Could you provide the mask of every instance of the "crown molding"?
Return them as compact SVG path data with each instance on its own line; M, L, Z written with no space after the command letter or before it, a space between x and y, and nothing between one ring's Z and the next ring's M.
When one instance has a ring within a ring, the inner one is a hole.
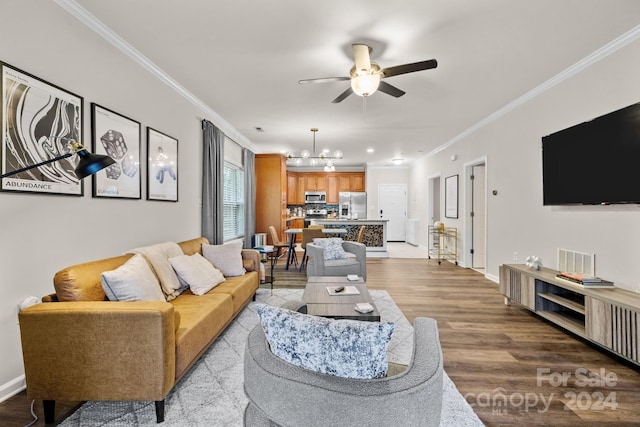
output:
M582 71L597 62L640 38L640 24L592 53L566 69L506 105L457 135L447 142L428 153L423 158L429 157L448 148L472 134L481 128L509 113L523 104L544 93L558 84Z
M74 0L53 0L57 4L122 52L140 65L150 73L171 88L197 108L218 127L220 128L227 137L255 152L259 151L252 142L201 100L195 96L159 67L111 29L81 6Z

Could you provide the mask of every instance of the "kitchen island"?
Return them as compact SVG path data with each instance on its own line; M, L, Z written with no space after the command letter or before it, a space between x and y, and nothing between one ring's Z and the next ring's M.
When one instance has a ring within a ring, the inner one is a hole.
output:
M362 219L355 220L337 219L316 219L311 222L314 224L320 224L328 228L343 228L347 230L346 234L342 236L343 240L353 241L356 240L358 232L361 226L366 226L362 241L367 247L367 252L386 252L387 248L387 224L388 220Z

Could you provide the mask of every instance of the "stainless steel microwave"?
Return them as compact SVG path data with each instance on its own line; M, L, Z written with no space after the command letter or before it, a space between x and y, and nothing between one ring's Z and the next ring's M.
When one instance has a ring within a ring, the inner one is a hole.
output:
M305 192L305 203L326 203L326 192L322 192L318 191L319 192Z

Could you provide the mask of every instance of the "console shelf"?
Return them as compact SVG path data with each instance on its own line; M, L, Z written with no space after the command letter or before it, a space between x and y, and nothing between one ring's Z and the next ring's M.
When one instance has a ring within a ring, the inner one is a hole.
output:
M505 304L509 305L514 302L523 306L560 327L634 363L640 366L640 344L638 340L638 330L640 326L640 295L617 288L590 288L564 280L555 277L558 272L550 269L532 270L523 265L501 265L500 270L500 289L505 298Z
M538 293L538 296L546 300L551 301L557 304L579 313L583 315L585 314L585 310L584 303L579 303L555 294L549 293Z

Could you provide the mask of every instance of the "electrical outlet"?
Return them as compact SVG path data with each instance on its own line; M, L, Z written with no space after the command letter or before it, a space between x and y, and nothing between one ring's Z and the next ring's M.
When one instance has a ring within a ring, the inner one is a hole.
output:
M518 252L515 252L514 250L513 255L513 261L518 261Z

